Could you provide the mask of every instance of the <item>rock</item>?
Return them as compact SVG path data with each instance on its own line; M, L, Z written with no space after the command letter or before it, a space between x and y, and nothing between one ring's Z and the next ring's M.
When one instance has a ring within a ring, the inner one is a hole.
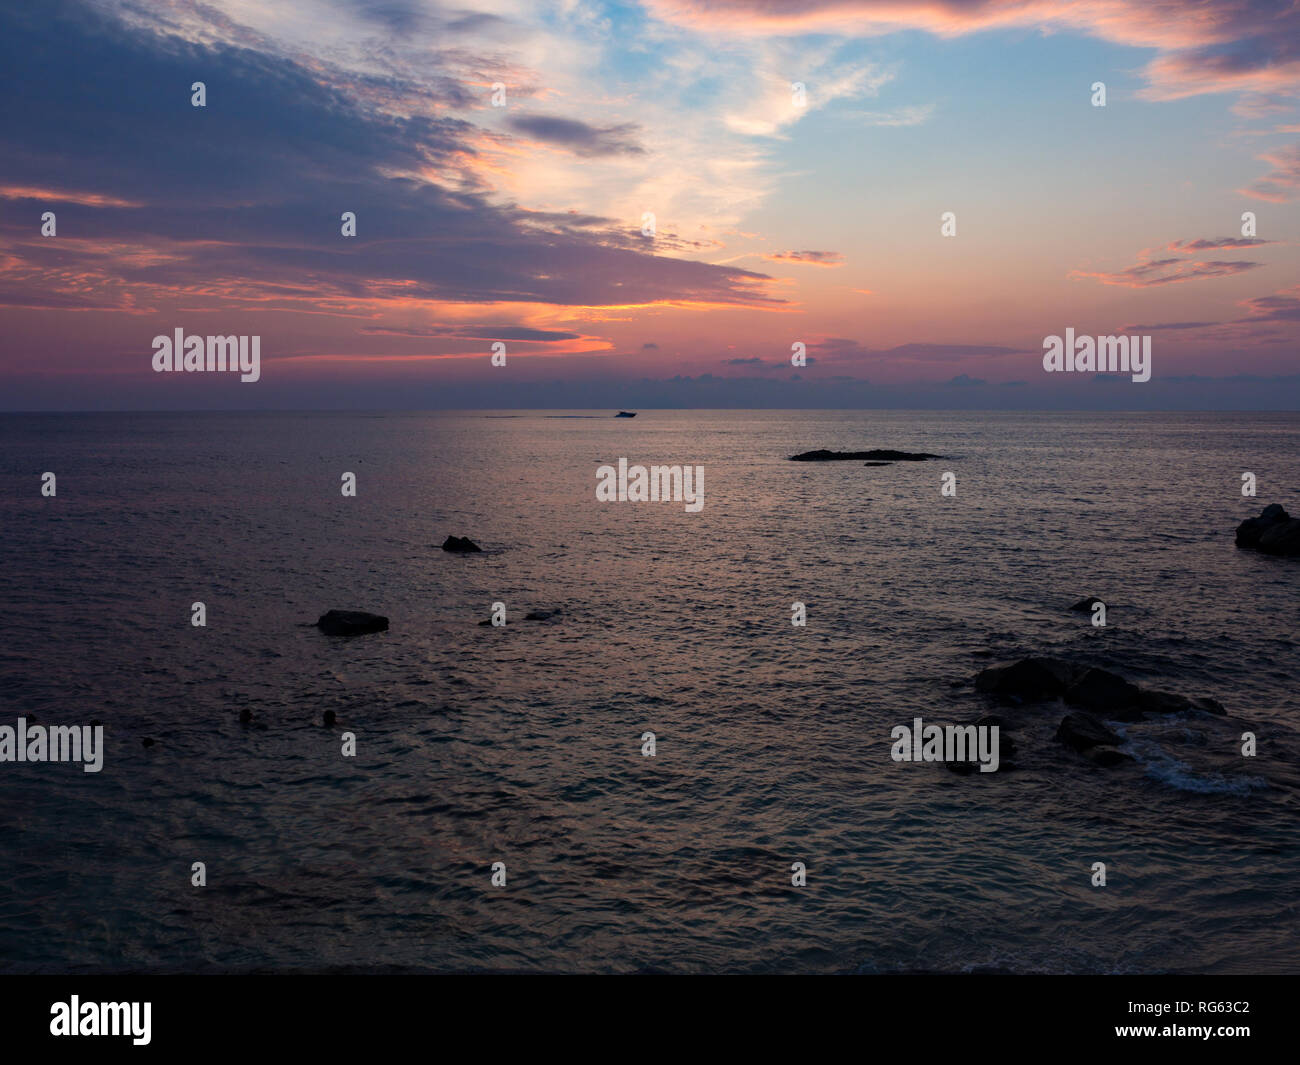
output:
M252 713L250 709L245 707L240 710L239 717L240 724L246 724L251 722L252 718Z
M1056 739L1075 750L1081 752L1093 747L1102 746L1116 746L1123 742L1121 738L1090 715L1079 713L1073 713L1066 716L1061 722L1056 733Z
M1093 596L1089 596L1073 604L1069 609L1076 612L1091 613L1095 604L1100 604L1104 605L1103 601Z
M1191 704L1193 708L1208 713L1219 716L1226 716L1227 712L1221 703L1209 697L1199 697L1191 700Z
M1138 706L1143 713L1158 714L1171 714L1185 711L1192 707L1191 701L1185 697L1178 695L1161 691L1148 691L1139 692Z
M1006 697L1019 697L1035 701L1063 696L1068 687L1083 673L1080 667L1052 658L1028 658L1009 664L989 667L979 673L975 682L976 690Z
M864 463L864 467L884 467L892 465L892 462L870 461Z
M1300 555L1300 519L1292 518L1278 522L1265 529L1259 539L1257 546L1260 551L1270 554L1291 556Z
M1098 766L1109 767L1135 761L1131 757L1112 748L1099 746L1084 752L1086 757Z
M152 738L146 737L142 739L142 747L149 748L155 745L155 742Z
M1068 704L1092 711L1105 713L1108 717L1121 717L1125 710L1136 710L1141 693L1137 686L1117 675L1101 669L1089 668L1066 691L1064 697Z
M1170 714L1195 710L1224 717L1228 713L1219 701L1206 697L1189 698L1163 691L1145 690L1110 671L1038 656L983 669L975 678L975 690L996 696L1009 703L1038 702L1061 698L1069 705L1113 720L1138 721L1148 714ZM991 715L980 719L977 724L1001 723L1001 718Z
M467 537L463 537L449 536L442 545L443 551L469 553L481 552L481 548Z
M336 720L336 712L333 710L326 709L323 714L323 723L326 727L335 725Z
M842 452L820 449L798 454L790 457L790 461L833 461L856 460L907 461L921 461L929 459L942 458L942 456L926 453L912 453L887 449L877 449L865 451Z
M327 635L344 636L351 636L387 630L390 622L387 617L360 611L350 611L330 610L318 619L316 626Z
M1258 518L1247 519L1237 527L1235 538L1236 547L1252 548L1268 554L1291 556L1300 555L1300 519L1290 517L1280 503L1266 506Z
M524 620L543 621L559 615L563 613L562 608L557 608L547 611L532 611L526 614Z
M614 416L617 418L632 418L637 416L635 412L620 411Z

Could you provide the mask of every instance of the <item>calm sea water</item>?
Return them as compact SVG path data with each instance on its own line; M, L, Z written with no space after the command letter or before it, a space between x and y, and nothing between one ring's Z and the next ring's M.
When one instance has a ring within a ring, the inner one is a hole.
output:
M575 413L70 415L0 416L0 515L2 519L0 725L30 713L44 723L105 722L107 755L98 775L67 765L0 764L0 966L9 971L419 967L439 970L1213 972L1300 971L1297 563L1234 549L1234 525L1274 500L1300 511L1300 416L645 411L633 421ZM1133 764L1101 770L1052 741L1060 706L1017 735L1016 769L972 777L889 759L891 727L971 719L988 708L968 682L992 661L1045 653L1111 668L1144 685L1220 699L1232 719L1179 718L1124 727ZM705 507L596 502L595 467L618 461L704 465ZM926 449L948 459L888 466L790 463L788 455L817 447ZM388 614L390 631L349 640L325 637L309 625L329 607ZM1106 629L1065 608L1088 593L1108 602ZM486 552L463 558L439 550L447 534L470 535ZM507 605L505 629L480 626L497 600ZM1238 753L1244 726L1261 738L1254 760ZM1258 475L1259 498L1241 498L1242 471ZM957 473L957 498L940 498L942 471ZM57 473L58 496L40 497L41 472ZM206 603L207 628L189 625L192 602ZM790 625L793 601L807 603L807 628ZM356 499L339 493L344 471L358 475ZM790 886L794 861L807 863L807 887ZM1090 886L1094 861L1107 863L1107 887ZM193 862L206 863L207 887L190 886ZM356 758L340 755L343 730L356 734ZM507 863L507 887L489 884L495 861ZM640 755L644 731L657 733L657 756Z

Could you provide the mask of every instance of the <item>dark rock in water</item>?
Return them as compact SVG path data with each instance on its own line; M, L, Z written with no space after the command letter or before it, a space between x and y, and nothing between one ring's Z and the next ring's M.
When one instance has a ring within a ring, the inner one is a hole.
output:
M1147 714L1169 714L1195 710L1223 716L1227 713L1221 704L1209 697L1189 698L1161 691L1147 691L1109 671L1045 657L1035 657L983 669L975 678L975 690L996 696L1009 703L1038 702L1061 698L1068 704L1115 720L1137 721Z
M1102 746L1116 746L1123 742L1121 738L1094 718L1086 714L1074 713L1064 718L1061 722L1056 733L1056 739L1075 750L1081 752L1093 747Z
M467 537L463 537L449 536L442 545L443 551L468 553L481 552L481 548Z
M336 712L332 710L325 710L323 714L323 722L325 726L333 726L336 721Z
M146 737L142 739L142 747L149 748L155 745L155 742L152 738Z
M525 620L539 621L543 621L562 614L562 608L557 608L547 611L531 611L525 615Z
M865 462L864 467L885 467L894 464L890 462L872 461L870 462Z
M1160 691L1148 690L1139 692L1138 707L1143 713L1158 714L1170 714L1182 712L1191 708L1191 700L1179 695Z
M1034 701L1059 697L1083 674L1084 669L1056 659L1046 658L1028 658L1006 665L988 667L977 675L975 683L976 690L1008 697L1019 697Z
M1226 716L1227 712L1221 703L1209 697L1198 697L1191 700L1191 704L1193 708L1201 711L1219 716Z
M842 452L820 449L798 454L790 457L792 461L833 461L856 460L907 461L920 461L929 459L942 458L942 456L925 453L912 453L887 449L877 449L865 451Z
M617 418L632 418L637 416L635 412L620 411L619 413L614 416Z
M1121 752L1108 747L1097 746L1086 751L1085 755L1089 760L1102 767L1111 767L1128 762L1135 761L1131 757Z
M387 617L360 611L350 611L330 610L319 618L316 624L321 631L328 635L347 636L363 634L387 630L390 624Z
M1103 601L1093 596L1089 596L1073 604L1069 609L1076 612L1091 613L1095 604L1100 604L1104 605Z
M1260 517L1245 520L1237 528L1235 538L1236 547L1255 549L1268 554L1291 556L1300 555L1300 519L1290 517L1280 504L1273 504L1263 509Z
M246 724L251 722L253 714L249 708L245 707L240 710L239 717L240 724Z
M1097 668L1090 668L1065 691L1065 700L1068 704L1097 712L1102 712L1111 717L1121 717L1126 710L1136 710L1141 693L1137 686L1117 675Z
M480 627L485 626L492 626L492 622L489 618L488 620L483 620L477 623Z

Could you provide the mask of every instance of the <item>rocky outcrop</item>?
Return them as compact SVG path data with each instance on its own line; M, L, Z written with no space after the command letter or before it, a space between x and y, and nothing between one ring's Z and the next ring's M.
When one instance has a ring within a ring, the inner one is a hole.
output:
M1254 549L1267 554L1290 556L1300 555L1300 519L1290 517L1281 504L1273 504L1266 507L1258 518L1247 519L1236 528L1235 542L1237 547Z
M441 546L444 551L463 553L472 553L481 552L482 550L479 546L467 537L463 537L449 536Z
M871 460L891 462L896 461L920 461L931 459L942 458L942 456L926 453L914 453L885 449L879 449L864 451L842 452L820 449L798 454L790 457L790 461L826 461Z
M1095 605L1100 604L1104 606L1103 601L1094 596L1089 596L1074 603L1069 609L1076 612L1091 613Z
M984 669L975 678L975 690L1013 702L1040 702L1060 698L1068 705L1115 720L1134 721L1149 715L1162 715L1193 710L1223 716L1227 712L1217 701L1204 697L1190 698L1161 691L1143 689L1118 675L1102 669L1046 657L1032 657Z
M1092 716L1081 713L1071 713L1061 721L1056 733L1056 739L1077 751L1081 752L1099 746L1114 747L1123 742L1121 738Z
M388 630L390 620L385 616L359 611L350 611L330 610L318 619L316 626L327 635L340 636L352 636Z
M975 724L1000 726L1002 750L1010 755L1016 748L1007 731L1042 720L1041 715L1062 703L1069 709L1054 733L1057 741L1094 765L1107 768L1133 763L1139 759L1118 749L1126 740L1110 726L1114 722L1128 724L1168 715L1200 713L1224 717L1228 713L1218 701L1207 697L1188 697L1163 691L1143 688L1108 670L1048 657L1033 657L988 667L975 676L976 690L999 700L1008 708L978 719ZM1188 718L1178 724L1194 731L1218 726Z
M1078 666L1052 658L1036 657L984 669L976 677L975 686L978 691L1024 701L1040 701L1063 696L1067 688L1077 679L1081 672Z

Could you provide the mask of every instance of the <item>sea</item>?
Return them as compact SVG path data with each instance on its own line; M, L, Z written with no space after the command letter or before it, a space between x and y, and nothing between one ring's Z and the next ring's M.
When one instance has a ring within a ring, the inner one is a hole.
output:
M6 414L0 417L0 725L103 723L104 766L95 774L69 763L0 762L0 972L58 972L1271 973L1300 973L1300 561L1235 548L1234 527L1272 502L1300 512L1300 414L642 410L632 420L594 411ZM943 763L894 761L895 727L971 721L1000 708L972 685L982 668L1040 654L1112 670L1145 687L1220 701L1227 710L1116 723L1126 761L1100 767L1054 739L1064 705L1031 707L997 773L956 774ZM619 463L703 466L704 505L597 500L598 468ZM941 458L890 464L790 462L792 454L817 449L929 451ZM327 637L313 623L330 608L386 615L387 632ZM1069 606L1090 594L1106 603L1105 626ZM481 554L442 551L448 535L471 537Z

